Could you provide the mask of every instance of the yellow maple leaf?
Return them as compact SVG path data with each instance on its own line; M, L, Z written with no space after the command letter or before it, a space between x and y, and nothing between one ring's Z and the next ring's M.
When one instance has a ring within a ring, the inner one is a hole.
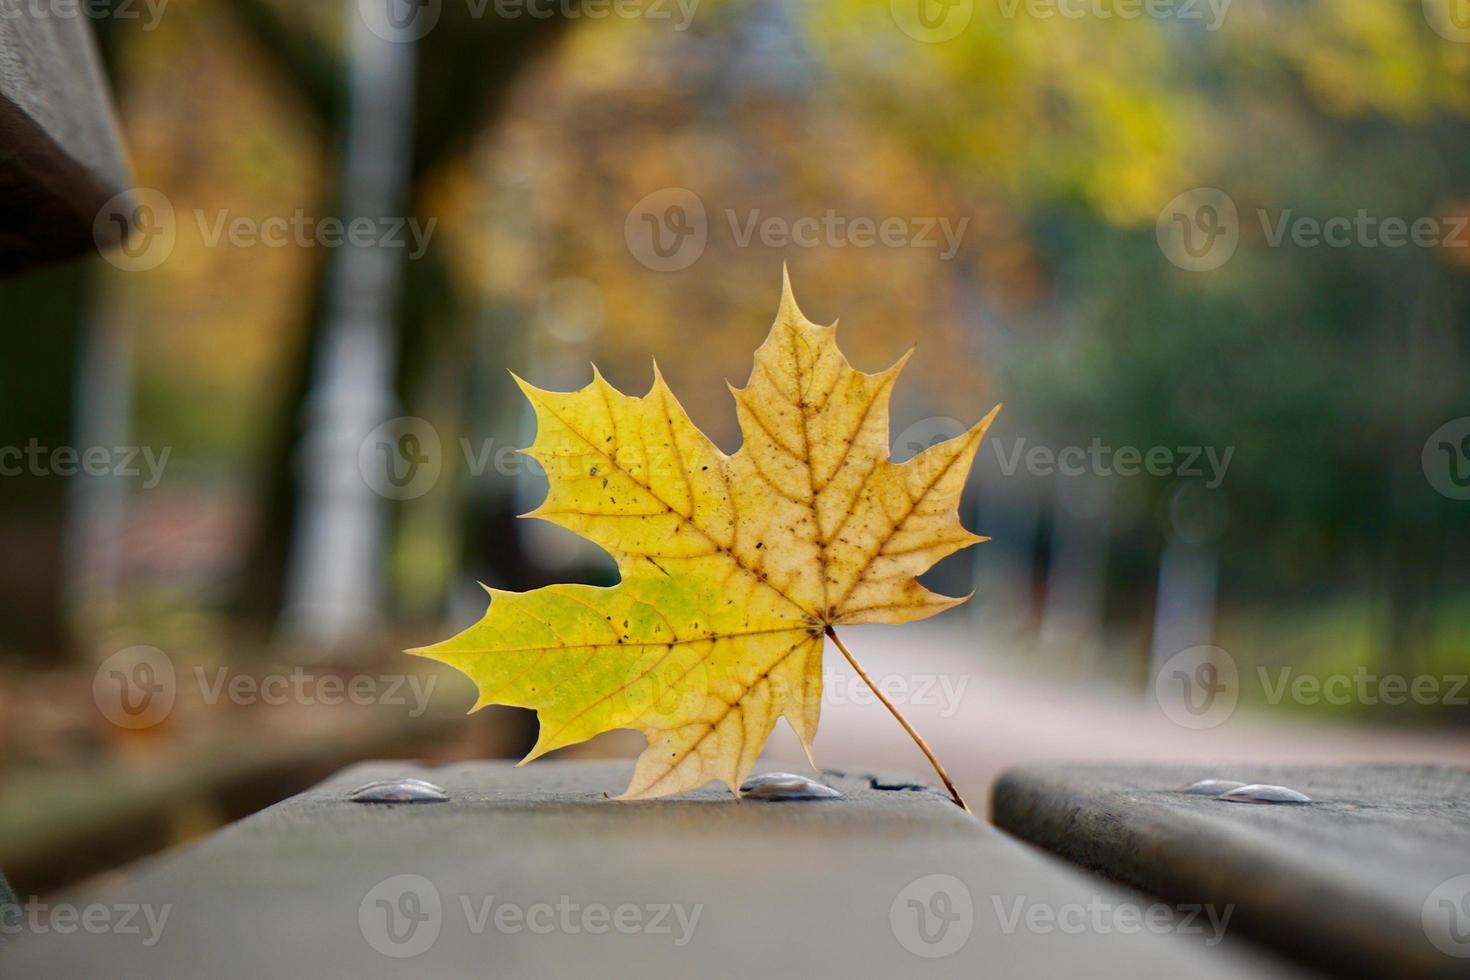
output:
M836 625L901 622L924 618L967 600L935 595L915 578L955 550L986 540L962 528L957 509L974 454L999 406L968 432L897 464L889 460L888 404L893 384L909 355L877 375L855 371L837 347L834 327L810 323L796 306L787 277L779 312L745 389L733 389L744 445L727 456L694 425L655 366L653 388L643 397L620 394L596 370L589 386L571 393L547 392L516 379L535 409L538 427L535 443L524 452L546 467L550 492L532 515L560 525L606 548L617 561L622 581L611 588L561 584L521 594L488 588L492 600L485 618L451 640L409 652L440 660L470 675L481 691L473 710L492 704L534 708L541 726L538 741L524 762L615 728L637 729L649 740L623 799L669 795L721 780L737 795L779 717L785 716L810 754L820 710L824 640Z

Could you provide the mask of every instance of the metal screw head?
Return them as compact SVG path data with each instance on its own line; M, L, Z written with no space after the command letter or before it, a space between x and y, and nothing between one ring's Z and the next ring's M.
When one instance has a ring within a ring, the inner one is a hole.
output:
M1265 784L1250 784L1233 789L1221 794L1216 798L1229 802L1255 804L1307 804L1313 802L1308 796L1288 787Z
M348 795L348 799L353 802L367 804L410 803L429 803L446 802L450 799L443 789L431 783L415 778L397 778L374 781L358 788Z
M1202 779L1184 788L1180 792L1191 795L1202 795L1214 797L1218 797L1225 793L1247 785L1238 781L1215 779Z
M741 791L746 797L776 801L807 800L841 798L842 794L831 787L800 775L783 772L774 772L754 776L741 785Z

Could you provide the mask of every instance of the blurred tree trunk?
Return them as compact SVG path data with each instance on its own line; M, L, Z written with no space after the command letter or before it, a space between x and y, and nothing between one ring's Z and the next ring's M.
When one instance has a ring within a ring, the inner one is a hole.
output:
M1218 555L1213 545L1190 542L1171 534L1160 558L1152 633L1149 678L1155 678L1169 658L1184 650L1213 643L1219 571Z
M1373 452L1394 460L1413 462L1389 468L1382 490L1385 497L1380 563L1385 609L1381 637L1382 649L1377 666L1382 672L1410 677L1431 666L1426 657L1432 634L1434 605L1443 584L1441 574L1446 539L1440 513L1431 504L1435 502L1418 462L1424 438L1438 426L1439 417L1449 417L1453 407L1430 407L1419 400L1424 393L1413 381L1393 401L1381 435L1371 443ZM1387 294L1401 299L1403 306L1383 322L1380 343L1393 359L1407 366L1403 377L1417 379L1435 376L1436 363L1453 350L1453 341L1447 334L1454 319L1454 303L1431 266L1388 280ZM1386 715L1394 709L1380 701L1375 710Z
M88 328L95 325L96 263L83 258L0 282L0 322L9 327L10 345L0 361L0 393L6 408L0 416L0 446L24 449L32 442L49 450L86 440L74 427L80 393L78 367L89 355ZM79 640L70 617L68 579L68 484L77 479L31 473L27 463L19 475L0 475L0 548L12 559L0 565L0 651L47 663L74 656ZM91 21L109 83L116 89L111 72L115 22L106 17ZM83 547L75 552L75 561L87 562L90 556Z
M501 20L490 6L480 18L466 5L444 4L438 26L419 42L409 199L401 217L416 219L423 228L431 218L425 200L427 178L468 148L474 137L490 124L516 76L561 33L566 21L531 17ZM318 267L302 346L294 353L293 381L277 419L263 495L265 510L247 554L234 607L237 613L269 626L282 611L288 558L298 527L299 489L293 463L302 449L302 423L311 387L311 365L324 355L331 262ZM471 301L457 290L443 255L444 243L433 237L425 254L406 269L403 299L390 318L400 356L394 383L397 393L413 392L416 380L450 347L450 355L469 356ZM300 34L268 0L229 0L236 19L317 118L328 142L344 145L346 113L344 70L328 46ZM342 188L332 187L323 195L332 206L322 213L341 214Z
M69 656L71 645L66 616L63 560L68 479L50 472L49 451L73 444L75 373L82 329L91 307L93 272L86 261L47 268L0 284L0 320L9 328L6 355L0 358L0 388L6 408L0 415L0 446L27 454L18 461L8 452L0 482L0 543L9 559L0 563L0 623L5 624L0 651L49 662Z
M70 481L64 532L66 544L63 555L65 582L63 601L69 624L80 640L98 636L115 615L123 574L123 538L130 492L129 485L117 477L77 479ZM83 330L76 372L74 443L79 447L136 445L132 432L134 383L133 347L135 310L95 302Z
M1380 673L1401 675L1412 679L1420 670L1430 667L1425 656L1432 632L1432 607L1440 586L1436 527L1425 525L1423 516L1406 513L1414 492L1422 490L1396 474L1393 507L1399 512L1392 521L1381 564L1386 608L1382 630L1382 652L1377 667ZM1379 713L1389 713L1393 708L1380 701L1375 707Z
M333 254L327 311L320 328L323 339L302 419L305 438L296 469L299 484L296 527L289 554L282 624L289 635L302 641L330 644L375 627L382 596L388 503L357 474L360 442L381 422L397 415L392 379L399 353L393 322L400 295L406 257L402 250L348 243ZM401 31L384 39L364 22L355 0L349 0L343 11L348 23L351 80L343 166L342 219L348 225L360 218L375 222L404 210L414 87L415 48Z
M969 614L976 626L1008 639L1018 639L1034 632L1038 625L1038 612L1035 606L1036 553L1040 530L1040 492L1030 488L1030 480L1025 480L1026 490L1018 493L1014 482L997 482L978 492L974 507L976 532L991 537L993 543L971 551L971 588L976 596L969 605Z
M1074 477L1058 474L1054 477L1052 547L1039 632L1040 648L1058 663L1073 669L1092 665L1100 653L1105 610L1107 558L1111 528L1109 489L1101 478L1092 475Z

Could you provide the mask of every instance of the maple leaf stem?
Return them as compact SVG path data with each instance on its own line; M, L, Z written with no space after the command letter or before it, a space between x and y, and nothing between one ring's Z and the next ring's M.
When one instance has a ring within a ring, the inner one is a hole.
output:
M831 639L853 668L914 741L940 777L955 803L968 813L973 813L961 797L947 772L924 740L903 716L896 707L882 692L858 663L831 626L826 626L825 635Z

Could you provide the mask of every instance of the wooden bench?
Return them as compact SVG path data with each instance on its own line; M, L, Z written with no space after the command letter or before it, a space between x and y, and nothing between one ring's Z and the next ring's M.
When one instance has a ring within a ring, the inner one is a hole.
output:
M0 232L0 274L12 273L46 261L72 256L121 241L133 216L124 196L131 184L111 104L87 19L82 16L34 16L21 4L19 14L0 17L0 173L0 213L5 215Z
M1255 765L1218 767L1207 772L1185 767L1066 767L1012 771L1000 779L993 793L993 816L999 827L1088 868L1171 901L1189 901L1236 907L1232 927L1307 965L1341 976L1431 978L1470 977L1470 770L1427 766L1288 767ZM1281 785L1302 792L1314 801L1306 805L1248 805L1180 791L1201 778Z
M737 801L712 788L677 800L625 803L608 798L627 783L629 764L543 761L521 769L497 762L456 764L433 770L400 763L363 764L194 845L50 902L52 909L112 922L130 908L141 931L59 932L44 918L14 943L4 963L18 976L192 978L327 977L905 977L1281 977L1301 975L1235 938L1182 928L1172 908L1064 864L998 831L932 791L874 788L912 783L828 773L843 799L799 802ZM375 779L401 776L428 778L449 792L447 804L365 805L348 801L350 790Z

